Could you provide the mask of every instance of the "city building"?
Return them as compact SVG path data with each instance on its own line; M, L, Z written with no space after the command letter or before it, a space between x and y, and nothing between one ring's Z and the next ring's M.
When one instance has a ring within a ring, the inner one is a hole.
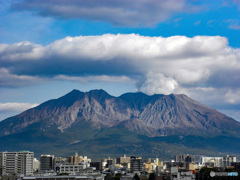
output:
M236 157L233 157L228 155L225 157L223 157L223 165L224 167L228 166L232 166L231 165L232 162L236 162Z
M195 161L195 160L194 156L188 154L186 155L178 155L180 156L176 155L174 157L174 161L177 162L186 162L190 163Z
M54 170L54 155L41 155L40 160L40 170L43 171L47 171Z
M141 157L131 156L130 162L130 166L131 172L142 172L143 170L143 162Z
M208 157L202 156L201 159L201 163L203 166L216 167L223 167L223 157Z
M93 168L87 168L86 166L82 165L67 165L61 164L56 166L56 171L61 174L62 173L67 173L72 175L76 175L83 174L93 173Z
M70 164L67 160L67 158L58 157L54 157L54 168L55 166L55 165L60 164Z
M124 156L122 157L120 157L116 159L118 165L119 164L130 163L130 157L127 157L124 153Z
M73 165L78 165L83 162L86 164L90 164L91 160L92 159L88 159L87 156L81 157L83 156L78 156L78 153L75 153L75 156L71 156L67 158L67 162L68 162Z
M0 168L1 173L0 175L6 175L15 174L32 175L33 173L33 163L34 153L32 152L26 151L22 151L20 152L0 152Z
M90 167L95 167L97 171L103 170L102 169L102 162L90 162Z

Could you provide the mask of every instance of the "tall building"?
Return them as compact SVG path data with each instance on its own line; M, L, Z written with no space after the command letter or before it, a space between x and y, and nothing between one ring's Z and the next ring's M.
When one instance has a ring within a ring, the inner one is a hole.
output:
M78 165L81 161L82 163L83 157L82 156L78 156L78 153L75 153L75 156L71 156L67 158L69 159L67 160L70 164L74 165Z
M24 151L20 152L0 152L0 163L1 175L13 174L17 174L32 175L33 173L33 163L34 153L32 152L27 151Z
M195 160L194 156L188 154L186 155L178 155L180 156L176 155L174 157L175 162L186 162L190 163L195 161Z
M233 157L228 155L225 157L223 157L223 164L224 168L226 166L231 166L232 161L233 162L236 162L236 157Z
M54 155L41 155L40 160L40 169L41 171L45 171L54 170Z
M89 163L91 162L91 159L88 159L87 156L81 157L83 156L78 156L78 153L75 153L75 156L71 156L67 158L67 162L68 162L73 165L78 165L83 162L88 164Z
M142 172L143 170L143 162L141 158L139 157L131 156L130 162L130 166L131 172Z

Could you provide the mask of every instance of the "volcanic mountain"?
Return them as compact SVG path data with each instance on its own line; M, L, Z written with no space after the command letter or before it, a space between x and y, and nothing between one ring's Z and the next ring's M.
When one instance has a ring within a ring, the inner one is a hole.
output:
M95 149L107 149L111 147L110 154L116 154L134 152L142 155L147 154L155 155L155 149L161 150L160 146L165 143L164 151L173 146L178 150L180 146L195 152L206 146L212 147L213 142L220 141L221 146L212 148L210 153L216 152L236 152L236 145L232 144L229 146L228 141L234 140L238 142L240 135L240 123L229 117L209 107L203 105L182 94L175 94L165 95L157 94L149 96L140 92L136 93L127 93L117 97L112 96L103 90L92 90L86 93L76 90L74 90L62 97L45 102L16 116L8 118L0 123L0 141L4 143L0 150L5 150L27 148L42 153L44 149L52 153L58 151L57 149L63 147L65 155L76 148L81 152L87 152L94 155ZM113 142L114 138L119 143ZM93 145L92 149L87 149ZM224 145L228 145L229 149Z

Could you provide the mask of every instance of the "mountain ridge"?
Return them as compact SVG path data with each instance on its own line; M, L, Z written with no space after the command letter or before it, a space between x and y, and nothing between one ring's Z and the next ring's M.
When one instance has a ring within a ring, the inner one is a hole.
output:
M60 98L47 101L34 108L28 110L16 116L8 118L0 123L3 131L0 134L0 136L21 132L22 129L34 123L42 121L46 121L49 126L56 125L62 130L69 128L75 122L84 120L92 122L92 128L113 127L119 122L134 119L139 119L148 128L154 129L159 132L153 134L166 135L172 134L173 129L179 130L181 131L190 128L194 128L204 132L208 130L210 134L223 134L227 132L230 136L232 133L224 127L229 127L228 122L233 123L235 127L240 127L240 123L229 117L213 109L199 103L182 94L172 94L168 95L156 94L150 96L140 92L134 93L125 93L118 97L112 96L102 89L98 90L92 90L88 92L83 92L75 89ZM233 131L233 135L237 133ZM151 136L149 132L147 136ZM229 129L234 131L234 128ZM170 129L167 132L166 129Z
M184 95L179 95L173 94L167 95L157 94L150 96L140 92L134 93L126 93L118 97L112 96L103 90L94 90L87 92L82 92L78 90L74 90L59 98L49 100L16 116L10 117L5 120L0 122L0 151L15 151L25 149L33 151L36 155L40 155L44 153L62 156L68 156L75 152L93 157L118 156L124 154L138 155L144 157L160 157L171 158L176 154L201 154L213 156L219 156L223 154L238 153L240 148L240 123L229 117L211 108L201 104Z

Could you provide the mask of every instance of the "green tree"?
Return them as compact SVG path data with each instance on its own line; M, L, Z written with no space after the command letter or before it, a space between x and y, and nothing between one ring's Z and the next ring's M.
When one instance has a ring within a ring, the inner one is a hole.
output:
M121 176L121 173L116 173L114 179L116 180L120 180Z
M140 176L139 178L138 174L135 174L133 178L133 180L140 180Z
M104 180L114 180L114 176L113 178L112 174L107 174L104 178Z
M149 180L156 180L156 174L155 173L151 173L149 176Z
M65 172L59 174L60 176L65 175L69 175L69 173Z

